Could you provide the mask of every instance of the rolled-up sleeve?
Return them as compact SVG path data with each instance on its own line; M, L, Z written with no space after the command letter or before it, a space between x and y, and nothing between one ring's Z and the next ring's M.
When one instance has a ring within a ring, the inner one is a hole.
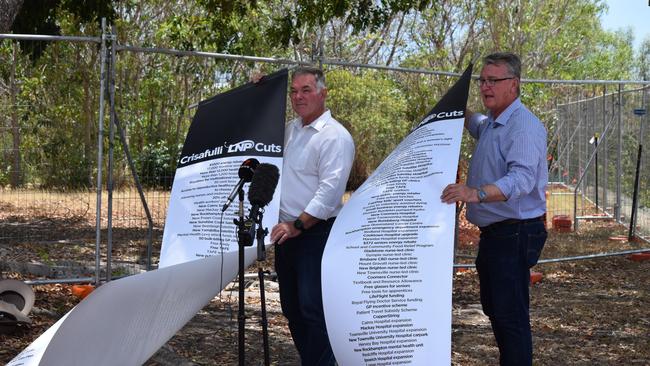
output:
M318 164L319 183L318 188L313 197L308 204L304 211L310 215L320 219L326 219L332 216L332 214L337 208L345 191L350 172L353 163L355 152L354 142L346 130L346 134L333 134L322 141L321 153L319 157Z

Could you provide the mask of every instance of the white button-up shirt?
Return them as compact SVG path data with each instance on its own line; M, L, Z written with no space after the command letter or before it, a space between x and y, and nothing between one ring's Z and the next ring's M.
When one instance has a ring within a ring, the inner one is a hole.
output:
M303 127L301 118L294 119L286 126L285 135L285 147L283 164L280 209L280 222L294 221L303 211L312 216L324 220L336 216L342 207L342 199L355 155L355 149L353 140L349 132L338 122L331 115L328 110L308 125Z

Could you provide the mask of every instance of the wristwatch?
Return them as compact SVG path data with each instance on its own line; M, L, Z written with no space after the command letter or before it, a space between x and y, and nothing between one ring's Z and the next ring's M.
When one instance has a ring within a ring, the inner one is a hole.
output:
M482 188L479 188L477 192L478 197L479 201L480 202L484 202L488 195L487 194Z
M304 224L298 217L293 223L294 228L299 229L297 230L304 231L305 229Z

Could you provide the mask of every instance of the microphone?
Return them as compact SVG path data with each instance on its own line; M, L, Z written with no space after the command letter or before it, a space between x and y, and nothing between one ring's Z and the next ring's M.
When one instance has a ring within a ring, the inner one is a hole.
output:
M240 179L228 197L226 202L222 208L222 212L226 211L237 195L240 189L243 187L244 183L250 182L253 178L255 171L259 164L258 160L254 158L249 158L242 163L239 169L238 174Z
M254 220L255 220L260 209L269 204L273 197L274 192L278 183L279 177L279 170L275 165L271 164L261 163L257 168L251 182L248 193L248 199L252 206L249 217Z

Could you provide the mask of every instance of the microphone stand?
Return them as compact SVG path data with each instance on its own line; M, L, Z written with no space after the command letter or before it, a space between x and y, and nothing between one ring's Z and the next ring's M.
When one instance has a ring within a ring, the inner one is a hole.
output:
M270 366L268 331L268 325L265 298L264 275L263 262L266 258L265 246L264 239L268 232L267 228L262 228L263 210L259 210L258 218L253 218L253 221L259 224L256 232L257 248L258 278L259 280L261 315L264 353L264 366Z
M246 228L247 224L250 224L249 220L246 220L244 216L244 194L243 187L240 187L238 192L239 200L239 219L235 219L234 222L238 228L238 260L239 264L238 268L239 286L238 292L239 296L238 307L238 343L239 365L244 366L245 362L245 313L244 290L245 282L244 284L245 247L252 244L252 238L250 238L250 228Z
M257 251L258 271L261 305L264 355L265 366L269 366L270 362L268 336L268 325L265 300L264 278L263 263L266 257L264 242L264 238L268 234L268 230L262 227L263 209L260 209L256 217L249 217L247 220L244 216L244 197L243 188L239 189L239 219L235 219L234 221L238 228L238 238L239 250L238 254L239 264L238 272L239 280L238 334L238 343L239 365L244 366L245 362L245 316L244 287L245 247L253 245L253 239L252 234L256 232L257 246Z

